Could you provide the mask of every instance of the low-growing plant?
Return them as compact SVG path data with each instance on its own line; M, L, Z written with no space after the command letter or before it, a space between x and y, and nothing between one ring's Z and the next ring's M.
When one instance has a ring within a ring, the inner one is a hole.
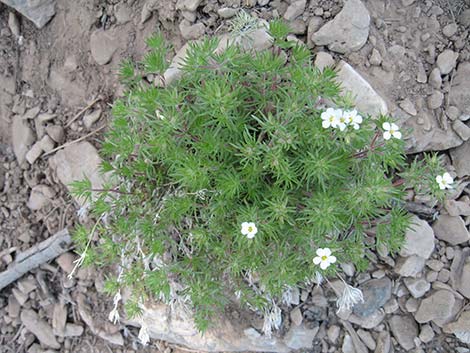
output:
M390 117L361 115L347 96L342 96L333 69L320 70L313 65L311 52L303 45L287 41L288 27L276 20L268 25L273 47L261 51L247 50L233 42L222 51L218 50L219 40L214 38L191 44L182 67L183 75L177 82L157 88L146 80L149 76L162 77L168 66L168 47L159 33L147 40L150 51L141 62L125 62L120 72L126 91L124 97L114 102L112 122L101 149L104 160L101 168L109 183L101 190L93 190L88 180L73 184L75 195L82 198L95 221L93 228L79 227L74 234L81 264L118 265L117 274L109 277L105 285L107 292L115 296L115 307L109 318L117 320L122 288L130 288L131 294L125 305L129 316L139 315L147 300L161 300L172 305L184 305L194 310L196 324L202 330L206 329L212 317L232 301L265 314L265 333L280 325L279 305L293 287L323 278L340 276L340 263L353 263L359 271L367 268L369 251L379 247L393 254L399 250L411 221L403 202L410 188L442 199L444 178L435 181L436 175L444 173L435 155L408 162L401 133ZM337 304L347 307L362 299L361 291L347 285Z

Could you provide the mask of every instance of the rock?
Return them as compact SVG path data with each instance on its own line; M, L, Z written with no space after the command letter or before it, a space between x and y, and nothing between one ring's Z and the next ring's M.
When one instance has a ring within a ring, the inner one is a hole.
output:
M45 321L39 318L38 314L34 311L29 309L21 311L21 320L27 330L31 332L43 345L55 349L60 349L61 345L57 341L49 324Z
M399 257L394 268L394 271L401 276L408 277L416 277L420 273L421 273L424 267L425 263L425 259L417 255L413 255L408 257Z
M455 120L452 125L453 130L456 132L463 141L466 141L470 139L470 127L469 127L464 123L460 120Z
M329 53L323 52L318 52L315 57L314 65L320 70L321 70L322 72L325 67L332 67L336 64L333 58Z
M290 313L290 317L293 324L299 327L303 320L303 316L301 311L299 307L295 307Z
M47 135L45 135L40 141L40 145L42 150L45 152L49 152L54 148L55 144L53 140Z
M470 27L470 9L467 9L463 11L462 12L458 17L459 22L465 27Z
M84 141L69 146L57 152L53 157L49 159L49 164L52 170L54 170L59 180L68 188L71 183L75 181L79 181L86 177L90 180L93 188L96 189L101 189L103 186L103 178L99 171L101 160L95 148L88 142ZM83 205L83 199L77 199L77 202L81 205Z
M318 31L318 30L321 26L323 22L323 18L316 16L312 16L309 21L308 23L307 30L307 44L310 49L314 46L312 39L313 34Z
M345 353L356 353L352 339L350 335L346 334L344 337L342 347L342 352Z
M435 238L433 229L429 225L427 222L413 215L411 219L411 227L406 232L405 237L405 241L400 251L400 255L404 257L413 255L417 255L425 259L429 258L434 250L434 242Z
M24 162L26 154L29 150L29 146L34 142L34 137L32 129L28 126L27 122L20 117L16 115L13 119L11 131L12 137L13 150L15 154L18 164L20 165Z
M418 336L418 327L415 321L411 316L397 315L393 315L389 321L390 328L394 337L395 337L400 346L407 351L415 347L414 339Z
M300 326L292 326L289 330L284 338L284 342L286 346L292 349L298 349L313 348L313 341L317 333L318 333L319 327L316 327L312 329L307 328L304 324Z
M457 290L464 296L468 299L470 299L470 263L465 263L462 268L461 273L459 277L455 282L453 286L453 288Z
M435 234L438 239L443 240L447 242L452 245L457 245L466 242L470 239L470 234L466 228L465 223L461 217L455 217L448 215L441 214L437 220L433 225L433 229Z
M41 142L39 141L37 141L26 154L26 156L25 157L28 162L28 163L32 164L40 157L43 152L43 150L41 146Z
M416 116L417 112L415 107L414 105L409 98L405 98L403 101L399 102L399 106L407 113L413 116Z
M74 261L76 260L76 256L70 252L66 252L58 257L56 261L60 268L67 274L73 273L72 272L74 267Z
M82 335L84 331L84 330L83 326L77 324L67 323L66 322L64 333L64 337L77 337Z
M182 10L190 11L191 12L195 12L199 6L201 4L202 0L178 0L176 7L177 9Z
M375 312L368 316L361 316L353 314L350 315L347 320L352 323L361 327L365 329L371 329L378 326L383 320L385 318L385 314L383 310L379 309L375 311Z
M51 202L55 195L55 191L47 185L40 184L33 187L28 201L27 205L30 209L34 211L39 210Z
M455 74L453 78L452 85L449 95L449 103L457 107L463 114L470 115L470 80L468 79L470 76L470 62L463 62L459 64L459 65Z
M446 319L452 315L452 309L454 305L455 301L455 297L450 291L446 290L438 290L422 301L415 315L415 320L419 323L426 323L435 319Z
M331 343L336 344L337 341L339 337L340 332L340 328L338 326L334 325L333 325L328 328L327 333L328 339L329 339Z
M53 333L58 336L62 336L61 337L65 336L65 329L67 317L67 309L64 303L60 302L55 304L53 310L52 323Z
M116 39L109 33L103 30L95 30L91 35L90 40L90 44L91 54L93 58L97 64L102 65L108 64L111 60L118 47L118 43Z
M94 112L89 113L83 117L83 120L85 127L90 128L94 123L100 119L102 112L103 111L99 108L93 111Z
M58 143L62 143L64 140L64 136L65 136L63 127L58 125L48 125L46 128L46 132L51 138L53 140Z
M435 90L427 99L427 104L430 109L435 109L440 108L444 100L444 96L442 92Z
M431 72L429 76L429 82L432 87L436 89L440 89L442 85L442 80L441 73L439 69L440 68L434 68Z
M420 61L419 60L418 65L416 77L416 81L419 83L426 83L428 80L426 71L422 62ZM439 77L440 79L440 76Z
M370 16L368 10L360 0L347 0L344 5L343 9L336 15L334 19L320 28L320 30L313 34L312 39L315 44L321 46L327 46L332 51L344 54L359 50L366 42L369 34Z
M203 36L205 32L206 28L204 24L200 22L199 22L195 24L191 24L188 20L184 19L180 24L179 27L181 34L182 35L184 39L189 40L197 39Z
M450 23L443 27L442 31L444 35L445 36L449 38L453 36L458 30L458 28L457 24L453 23Z
M470 160L468 157L470 154L470 139L462 145L450 151L450 154L452 159L452 163L455 168L458 177L462 178L462 177L470 175Z
M435 335L433 330L431 326L429 325L423 325L421 328L421 330L419 336L420 340L424 343L428 343L431 342Z
M2 0L0 1L11 7L33 22L38 29L43 28L51 19L55 14L55 8L56 0L38 0L34 1L28 0Z
M220 17L223 18L228 19L226 18L231 18L237 14L238 10L233 8L225 7L218 9L217 12Z
M121 25L129 22L132 18L132 11L133 11L131 7L124 3L118 3L115 8L114 15L115 13L116 20L116 24Z
M446 48L437 58L437 63L436 61L437 66L442 74L444 75L448 74L455 68L457 60L459 54L451 50L447 49Z
M343 61L341 61L337 66L337 79L341 84L345 91L350 91L355 97L355 105L360 112L371 115L375 117L381 114L387 114L388 110L386 102L359 73L354 70L350 65Z
M391 342L390 333L387 331L381 331L378 336L376 344L377 345L376 349L374 353L390 353L391 351Z
M20 29L20 24L18 18L14 12L9 12L8 21L8 25L12 34L17 38L19 38L21 34Z
M370 64L375 66L379 66L382 62L382 58L380 53L377 49L373 48L370 56L369 59Z
M464 311L456 321L448 324L444 326L443 331L447 333L451 333L455 335L461 342L468 344L470 343L470 311Z
M296 0L289 5L284 15L284 19L288 21L294 20L298 17L304 12L306 4L306 0Z
M391 289L392 285L391 281L388 277L384 277L380 279L373 279L366 282L359 287L363 291L364 302L356 304L353 308L353 313L360 316L365 317L372 315L376 310L380 308L390 299L391 295Z
M372 335L369 331L364 331L366 330L359 329L357 332L357 333L361 340L367 347L368 348L373 351L376 347L376 343Z
M405 277L404 282L411 294L414 298L419 298L423 296L431 287L431 284L424 279L422 278L415 279L413 278L406 278Z

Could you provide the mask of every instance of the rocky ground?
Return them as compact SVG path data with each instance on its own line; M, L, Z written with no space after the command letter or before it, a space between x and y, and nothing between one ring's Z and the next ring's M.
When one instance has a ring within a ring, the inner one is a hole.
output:
M77 221L78 203L70 197L64 185L86 173L98 184L100 180L96 173L100 133L107 125L109 106L122 90L115 76L118 64L124 57L140 58L145 51L144 38L157 29L161 29L177 51L185 42L207 35L220 35L227 29L229 20L241 9L265 20L281 17L290 22L295 37L312 48L317 66L336 65L343 85L358 94L358 107L366 113L389 112L411 131L407 141L410 154L426 151L440 151L448 169L461 183L443 206L436 207L427 195L410 195L409 209L417 215L415 229L407 234L407 243L398 256L368 253L372 263L367 272L356 274L353 266L345 264L343 269L349 280L363 289L366 301L351 312L335 313L333 290L329 286L302 288L293 293L291 306L285 308L283 331L292 332L285 344L291 349L310 347L309 352L381 353L404 352L469 352L470 334L470 264L469 259L470 190L467 186L470 173L470 2L463 0L344 0L167 0L106 0L58 1L50 14L44 12L37 22L41 29L3 3L21 3L13 0L0 0L0 271L4 270L19 253ZM92 268L79 270L73 280L67 277L73 266L74 254L66 253L50 263L43 265L0 292L0 352L169 352L180 349L157 340L144 349L138 342L136 329L122 324L114 325L106 320L112 303L103 293L103 275ZM244 334L256 340L259 326Z

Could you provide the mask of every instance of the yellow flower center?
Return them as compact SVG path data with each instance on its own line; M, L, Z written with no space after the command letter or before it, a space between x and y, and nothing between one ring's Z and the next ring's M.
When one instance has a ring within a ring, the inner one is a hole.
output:
M249 233L253 232L253 227L251 226L248 227L248 232L251 232Z
M321 259L322 261L326 261L328 257L326 256L322 256Z
M332 115L329 119L330 122L333 122L334 121L334 117Z
M343 117L341 117L340 120L341 123L344 123L345 122L345 118Z
M390 134L394 135L393 134L396 132L394 130L390 130Z

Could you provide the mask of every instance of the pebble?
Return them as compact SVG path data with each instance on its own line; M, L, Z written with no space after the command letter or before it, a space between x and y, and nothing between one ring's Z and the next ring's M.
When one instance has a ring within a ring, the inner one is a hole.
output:
M64 337L77 337L82 335L84 331L84 329L82 325L74 324L70 323L66 323L64 333Z
M445 36L449 38L451 37L457 32L458 28L457 24L453 23L451 23L443 27L442 31L444 35Z
M344 337L342 347L342 352L345 353L356 353L355 347L354 346L353 341L350 335L346 334Z
M306 4L306 0L296 0L289 5L285 13L284 14L284 19L288 21L294 20L298 17L304 12Z
M396 312L399 308L398 302L395 298L391 298L384 306L384 310L386 314L390 314Z
M373 48L370 56L369 59L370 64L375 66L379 66L382 62L382 58L380 53L377 49Z
M427 343L431 342L435 335L435 334L431 326L427 324L421 327L421 332L420 330L419 338L423 343Z
M467 157L470 155L470 141L466 141L465 143L460 146L456 148L451 150L450 153L454 167L458 177L462 177L470 175L470 158Z
M399 257L393 270L398 274L405 277L416 277L423 270L425 263L425 259L421 257L416 255L405 257Z
M405 98L403 101L399 102L399 106L407 113L413 116L415 116L417 115L417 111L414 105L409 98Z
M405 277L404 282L411 294L414 298L419 298L423 296L431 287L430 283L425 280L426 279L420 278L415 279L413 278L406 278Z
M431 269L438 272L444 267L444 265L441 261L432 259L427 261L426 260L426 265Z
M13 118L11 130L11 136L13 148L18 164L21 165L24 161L29 148L34 141L34 135L32 130L29 126L28 123L19 116Z
M391 291L392 283L388 277L384 277L380 279L373 279L366 282L359 287L363 291L364 302L356 304L353 308L353 313L359 316L366 317L372 315L376 310L380 308L390 299L391 295Z
M401 347L407 351L415 347L414 339L418 336L418 327L415 321L411 316L407 315L393 315L389 321L390 328L393 335Z
M437 220L433 225L433 229L435 234L438 239L443 240L452 245L457 245L466 242L470 240L470 234L466 228L465 223L461 217L454 217L449 215L441 214Z
M102 65L108 64L111 60L118 47L118 41L109 33L105 31L100 29L93 32L90 37L90 45L91 53L93 58L97 64Z
M39 141L37 141L31 148L27 153L25 157L27 161L31 164L32 164L42 155L43 151L43 150L41 146L41 142Z
M33 187L31 191L29 199L27 205L30 209L34 211L39 210L45 206L49 204L55 195L55 191L47 185L40 184Z
M294 349L301 349L307 347L312 347L312 343L315 337L318 332L319 328L318 326L312 329L308 328L304 325L298 326L292 326L286 334L283 341L289 348Z
M436 90L428 97L427 102L427 104L430 109L435 109L440 108L444 100L444 96L442 92Z
M85 127L90 128L94 123L100 119L102 112L101 108L99 108L87 114L83 117L83 120Z
M469 200L445 200L444 203L444 207L447 212L450 216L470 216L470 202L467 201Z
M203 36L205 32L206 28L204 24L200 22L195 24L191 24L188 20L184 19L184 20L180 22L179 28L184 39L189 40L193 39L197 39Z
M430 295L430 296L422 300L417 312L415 314L415 320L419 323L426 323L435 319L440 319L444 320L451 316L453 307L455 302L455 297L450 291L446 290L438 290Z
M450 277L450 271L446 269L442 269L438 274L438 276L437 280L441 282L446 283L449 281Z
M323 52L317 52L315 56L314 64L319 70L323 71L324 68L329 67L333 67L335 63L335 62L333 58L329 53Z
M340 334L340 329L338 326L334 325L333 325L328 328L327 333L328 339L329 339L331 343L336 344Z
M223 18L227 19L232 17L235 16L238 11L237 9L226 7L224 7L219 9L218 8L217 12L220 17Z
M426 71L422 62L419 62L418 64L416 81L419 83L426 83L427 81L427 76Z
M376 343L371 333L362 329L359 329L357 332L358 335L362 341L369 349L373 351L376 347Z
M405 240L403 245L400 251L401 256L405 257L413 255L417 255L424 259L428 259L434 251L434 245L435 239L434 232L431 226L426 221L421 219L414 215L411 219L412 228L411 226L405 233Z
M201 4L202 0L178 0L176 7L177 9L182 10L186 10L191 12L195 12L199 6Z
M454 76L453 75L452 88L449 98L449 103L454 106L458 108L463 115L470 116L470 79L469 81L470 73L470 61L460 63Z
M430 272L426 273L426 281L430 282L431 283L436 281L438 277L438 272L432 271L428 271Z
M417 311L419 306L419 302L416 298L410 297L405 303L405 307L408 313L413 313Z
M452 125L452 127L454 130L464 142L470 139L470 126L469 128L466 124L459 120L455 120Z
M53 140L58 143L62 143L64 140L65 135L63 127L59 125L49 125L47 126L46 127L46 132L52 139Z
M429 76L429 83L432 87L436 89L440 89L442 85L442 79L440 70L438 68L434 68L431 72Z
M470 27L470 9L467 9L463 11L462 12L458 17L459 22L465 27Z
M303 320L303 316L301 311L299 307L295 307L290 313L290 318L294 325L299 326L300 326Z
M37 338L44 346L49 347L55 349L60 349L61 345L57 341L54 335L51 327L46 321L42 320L36 312L32 310L23 310L21 313L21 320L27 330L34 334Z
M460 113L458 108L454 106L449 106L446 111L446 114L449 119L453 121L457 120L459 117Z
M436 64L442 74L444 75L448 74L455 68L459 54L449 49L445 49L442 53L438 55Z

